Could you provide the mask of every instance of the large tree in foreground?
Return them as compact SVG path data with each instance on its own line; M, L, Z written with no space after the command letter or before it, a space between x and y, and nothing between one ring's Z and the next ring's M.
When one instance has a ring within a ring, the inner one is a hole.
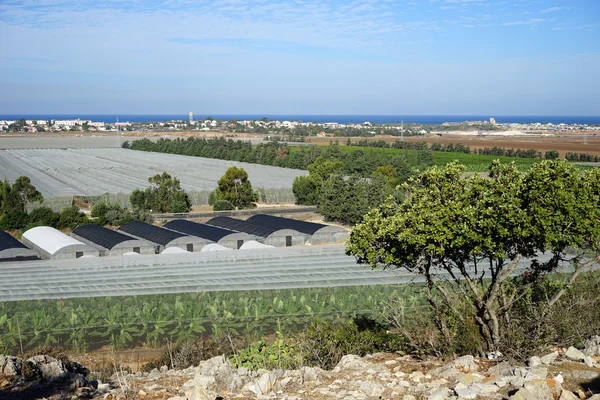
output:
M592 169L581 172L574 166L563 161L542 161L527 172L520 172L511 164L492 163L489 179L478 175L464 177L464 166L454 162L442 168L435 167L411 179L403 186L406 198L400 205L390 199L383 206L368 213L362 222L352 230L346 252L356 256L358 261L376 267L403 268L424 277L427 296L433 308L449 310L458 318L464 318L453 300L458 295L471 307L473 317L489 350L497 349L502 339L502 319L523 293L515 286L507 284L521 262L529 268L525 275L532 283L558 267L570 263L572 272L562 288L548 298L545 307L550 309L586 268L599 261L600 221L600 169ZM447 327L438 321L440 330L445 336Z

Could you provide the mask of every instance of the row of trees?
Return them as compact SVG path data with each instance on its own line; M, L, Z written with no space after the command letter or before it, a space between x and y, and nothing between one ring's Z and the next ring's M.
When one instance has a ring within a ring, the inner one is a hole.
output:
M211 158L278 166L287 168L306 169L320 157L341 160L344 164L345 173L367 175L371 173L378 167L384 165L394 165L397 169L400 164L407 163L413 167L422 168L433 164L433 153L427 149L427 144L423 142L425 146L418 146L420 142L412 143L407 150L417 150L401 154L383 154L379 152L356 150L348 152L342 150L337 141L328 146L300 146L291 149L286 143L272 142L262 143L255 146L246 141L217 138L208 139L189 137L191 138L161 139L155 142L148 139L137 140L131 143L125 142L122 147L137 150ZM386 142L382 142L385 146L389 146Z
M567 152L565 158L565 159L570 161L591 162L600 162L600 158L598 155L594 155L585 153Z

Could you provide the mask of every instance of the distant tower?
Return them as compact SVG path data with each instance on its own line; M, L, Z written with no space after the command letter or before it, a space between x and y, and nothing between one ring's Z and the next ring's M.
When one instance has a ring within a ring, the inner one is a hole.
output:
M404 142L404 134L403 123L403 119L401 122L401 141Z
M193 112L189 112L189 122L192 123L194 122L193 116Z

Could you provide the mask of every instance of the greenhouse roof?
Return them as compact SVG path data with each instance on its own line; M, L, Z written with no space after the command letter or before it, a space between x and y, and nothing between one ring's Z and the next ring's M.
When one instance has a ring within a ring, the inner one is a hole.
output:
M231 234L235 234L237 232L230 230L204 224L192 222L187 220L173 220L164 225L163 227L171 230L189 235L195 236L217 242L222 239L222 238Z
M124 242L134 240L139 240L134 238L112 230L96 224L88 224L77 227L73 231L73 233L78 236L91 242L110 250L117 245Z
M9 234L9 233L2 231L0 231L0 251L3 251L8 249L27 248L27 247L20 242Z
M248 218L247 222L255 224L274 228L276 227L295 230L299 232L311 235L323 228L329 226L327 225L303 221L263 214L258 214Z
M284 229L284 227L278 227L276 228L263 226L240 220L224 216L220 216L210 219L207 224L235 231L251 234L262 237L267 237L273 233L281 229Z
M43 226L30 229L23 233L22 237L33 243L41 249L50 254L54 254L63 248L74 245L84 245L83 243L51 227Z
M176 239L187 236L183 234L138 221L133 221L120 227L119 230L121 231L147 240L165 246Z

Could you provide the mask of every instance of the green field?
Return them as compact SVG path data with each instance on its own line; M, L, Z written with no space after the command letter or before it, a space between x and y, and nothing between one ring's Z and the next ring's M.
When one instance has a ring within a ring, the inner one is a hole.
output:
M77 352L108 346L118 350L137 346L156 347L168 342L177 343L203 335L215 335L230 334L236 337L244 337L250 342L265 335L278 331L289 334L295 333L314 318L331 321L350 318L360 314L379 318L391 302L408 312L421 309L425 304L415 285L348 287L173 294L6 302L0 303L0 354L9 354L43 345L60 345Z
M454 152L445 152L433 151L434 159L434 165L439 166L443 166L452 161L458 161L467 167L467 171L476 172L483 172L487 171L492 161L497 159L504 163L514 162L519 169L526 170L530 168L532 164L540 161L540 159L530 158L521 158L501 156L497 156L473 154L469 154ZM378 148L351 146L340 146L341 151L348 153L360 150L366 153L372 152L386 154L404 154L408 160L417 156L420 150L411 150L388 148Z

